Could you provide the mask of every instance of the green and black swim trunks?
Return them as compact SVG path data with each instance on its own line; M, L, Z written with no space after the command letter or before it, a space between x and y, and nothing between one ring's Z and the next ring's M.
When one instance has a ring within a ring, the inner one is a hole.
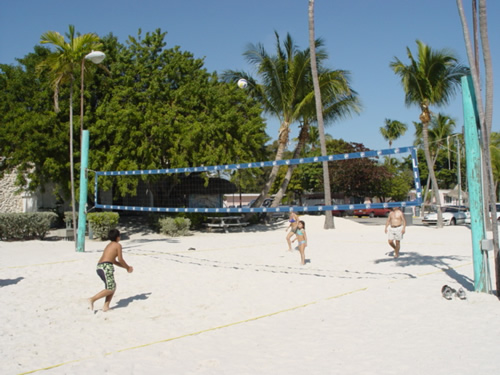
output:
M104 263L99 263L98 262L96 271L99 277L104 281L105 285L105 289L109 290L113 290L116 289L116 284L114 278L114 267L112 263L110 262L102 262Z

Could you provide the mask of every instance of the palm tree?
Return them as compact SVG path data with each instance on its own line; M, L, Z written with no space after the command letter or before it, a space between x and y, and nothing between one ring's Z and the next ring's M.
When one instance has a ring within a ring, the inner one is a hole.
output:
M380 127L380 131L383 137L389 144L389 148L391 148L394 141L404 135L407 129L407 125L396 120L385 119L385 127Z
M448 116L439 113L436 115L432 114L428 129L429 149L434 161L439 149L453 132L456 125L456 121ZM414 122L415 130L415 140L414 145L416 146L423 147L423 124Z
M317 110L314 98L320 97L322 102L322 121L326 124L348 116L353 113L358 113L360 109L357 94L350 86L349 81L349 72L341 70L329 71L320 66L319 69L319 83L320 95L308 95L309 99L304 100L303 107L301 114L301 128L298 139L292 158L298 158L305 147L311 136L311 132L316 132L320 142L320 148L323 140L324 144L324 150L322 147L322 155L326 155L326 139L332 136L322 135L319 129L319 119L316 118ZM298 165L290 165L275 198L273 205L277 205L285 193L294 171ZM328 192L325 189L325 204L330 206L332 198L328 199L328 195L331 195L330 189L329 176L325 176L326 169L323 176L324 187ZM326 216L325 225L325 229L333 228L333 216L330 223L328 216ZM317 126L312 125L316 120Z
M249 82L248 93L262 104L264 111L277 117L281 123L278 134L278 148L276 153L275 160L282 160L283 154L289 141L290 125L300 119L301 106L306 94L304 90L310 73L309 64L310 59L308 50L300 51L288 33L282 45L279 35L275 31L276 43L276 55L270 56L262 44L249 44L244 54L248 62L257 68L257 73L263 84L257 84L257 80L242 71L225 71L222 76L223 80L230 82L236 81L240 78L245 78ZM279 166L274 166L266 183L259 196L254 203L254 206L260 206L268 194L277 176ZM320 59L326 58L323 50L318 53ZM322 46L322 41L318 40L317 47Z
M320 147L320 140L319 131L317 126L311 125L309 128L309 134L306 146L304 151L313 151ZM325 134L325 140L327 141L333 139L331 135L329 134ZM294 141L298 141L298 137L297 139L294 139Z
M423 126L423 135L424 151L432 184L432 188L438 209L438 225L440 229L443 225L441 209L441 200L439 196L439 189L434 171L432 167L432 160L429 149L428 128L431 117L430 105L441 106L446 105L460 87L462 76L468 74L469 69L460 64L452 52L444 50L435 51L421 41L417 39L418 55L417 61L407 46L407 54L410 61L410 65L405 65L397 57L389 65L400 78L405 92L405 102L407 106L418 105L421 111L419 118Z
M323 106L319 81L319 76L316 55L315 37L314 18L314 0L309 0L308 14L309 22L309 45L311 56L311 69L314 93L315 100L316 114L320 139L321 150L322 156L326 156L326 145L324 129ZM324 160L322 164L323 170L324 193L325 205L331 205L331 197L330 178L328 168L328 162ZM325 219L324 228L329 229L334 228L332 211L327 211L325 214Z
M453 133L456 124L454 119L440 113L437 115L432 115L428 129L429 151L431 155L432 165L432 171L433 169L439 154L439 150L444 143ZM414 145L416 146L423 147L423 124L421 123L414 122L415 130L415 140ZM427 179L426 192L429 192L430 177Z
M309 49L300 51L288 33L282 44L279 35L275 32L276 42L276 55L269 55L262 44L250 44L244 54L249 62L256 67L261 84L257 83L257 80L245 72L228 70L222 74L222 79L227 82L235 82L240 78L244 78L249 82L248 93L262 104L264 111L277 117L281 123L278 134L278 148L276 153L275 160L281 160L289 140L290 126L295 123L308 119L302 134L304 138L311 121L311 112L314 108L314 93L312 84ZM326 71L320 70L321 87L329 101L334 97L339 102L341 98L339 92L339 81L342 81L342 88L346 86L346 72L340 71ZM274 166L266 183L254 205L259 206L268 194L276 179L279 166ZM316 39L316 56L318 63L327 59L326 52L321 48L324 42L320 39ZM342 114L350 110L337 106L331 105L324 111L328 111L328 117L335 113ZM353 90L350 98L344 99L353 101L357 104L356 94ZM279 199L275 199L274 205L279 204Z
M69 96L69 105L70 111L69 115L70 123L69 132L70 144L70 163L71 195L73 226L76 229L75 193L74 180L73 141L73 95L75 79L75 72L77 73L83 59L88 53L101 47L98 36L92 33L75 36L75 29L73 25L69 25L69 31L66 35L68 42L60 33L53 31L49 31L41 35L40 44L52 44L55 48L55 52L51 53L44 62L41 63L39 69L48 69L54 92L54 107L56 112L59 112L59 91L61 86L65 84L69 84L70 93ZM74 238L76 245L76 230L73 230Z

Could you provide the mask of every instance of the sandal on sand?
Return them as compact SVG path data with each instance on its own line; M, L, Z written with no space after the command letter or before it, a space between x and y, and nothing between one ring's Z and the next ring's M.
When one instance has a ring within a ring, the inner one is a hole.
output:
M459 288L456 294L456 295L459 299L464 300L466 299L466 294L463 288Z
M450 300L451 300L456 291L452 288L447 285L444 285L441 290L442 295L445 299Z

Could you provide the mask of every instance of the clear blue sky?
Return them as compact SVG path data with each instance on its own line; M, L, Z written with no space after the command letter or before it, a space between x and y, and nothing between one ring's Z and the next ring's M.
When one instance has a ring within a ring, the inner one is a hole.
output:
M136 36L139 28L144 32L160 28L167 33L167 47L180 46L182 50L190 51L198 58L204 58L206 70L221 72L227 69L253 71L242 55L248 43L263 43L269 52L273 52L275 29L282 37L289 31L301 50L308 47L308 0L98 0L77 1L59 0L27 0L11 1L3 0L0 16L0 63L15 64L16 60L32 51L44 32L54 30L64 34L72 23L79 33L94 32L101 36L112 33L124 44L129 35ZM419 109L415 107L407 108L404 103L404 94L398 78L388 66L395 56L407 63L406 46L416 52L416 38L436 49L449 49L455 52L463 63L468 65L463 39L463 35L455 0L352 0L346 1L316 0L316 36L324 39L330 58L326 65L332 69L343 69L351 72L353 88L359 93L364 109L361 115L328 125L327 132L334 137L364 144L371 149L388 148L379 131L386 117L409 125L405 136L395 142L393 146L408 146L413 143L414 127L412 121L418 121ZM499 109L500 99L500 2L496 0L488 0L490 46L492 50L496 87L495 105ZM460 133L463 123L460 91L452 104L444 108L431 108L435 113L439 111L456 119L458 125L456 131ZM268 133L273 139L277 137L278 123L274 120L268 120ZM498 109L494 114L493 131L500 131ZM472 28L470 17L471 0L463 0L465 9L469 16L469 27Z

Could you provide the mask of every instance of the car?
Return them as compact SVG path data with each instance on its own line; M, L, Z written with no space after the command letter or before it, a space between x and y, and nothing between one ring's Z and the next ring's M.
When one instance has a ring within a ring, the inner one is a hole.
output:
M500 203L496 203L497 221L498 222L500 222ZM470 211L467 211L466 213L466 217L465 222L466 224L470 224L471 222L470 215Z
M443 224L449 226L451 225L464 224L467 216L466 214L467 210L466 207L460 206L442 206L441 208L443 219ZM434 212L430 212L425 214L421 222L425 225L430 225L437 224L437 211L434 210Z
M465 223L465 224L469 224L471 223L470 212L468 209L465 213L466 214Z
M388 217L390 213L392 210L389 208L367 208L363 209L355 209L353 215L358 217L359 218L363 216L369 216L370 218L377 217Z

